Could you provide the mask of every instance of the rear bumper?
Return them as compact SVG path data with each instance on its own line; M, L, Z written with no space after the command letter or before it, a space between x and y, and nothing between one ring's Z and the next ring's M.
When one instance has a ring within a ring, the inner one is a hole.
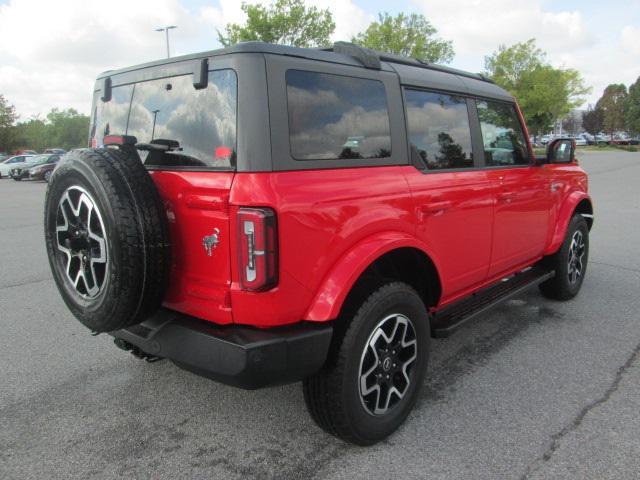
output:
M109 333L113 336L129 343L150 355L171 359L179 366L192 372L223 383L247 389L254 389L266 386L298 381L318 371L325 362L333 330L330 325L297 324L293 326L267 330L262 330L241 326L220 326L165 309L161 309L153 317L138 325Z

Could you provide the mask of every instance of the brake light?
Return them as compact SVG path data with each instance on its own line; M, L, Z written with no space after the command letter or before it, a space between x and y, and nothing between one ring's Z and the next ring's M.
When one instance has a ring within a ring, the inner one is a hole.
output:
M278 262L277 225L275 212L267 208L241 208L238 213L238 236L240 285L242 289L251 291L266 290L274 287L278 280Z

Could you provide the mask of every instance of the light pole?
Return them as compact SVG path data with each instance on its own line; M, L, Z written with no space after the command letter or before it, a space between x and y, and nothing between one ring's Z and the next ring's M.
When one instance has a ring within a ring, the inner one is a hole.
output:
M153 123L151 140L152 142L154 139L155 132L156 122L157 115L160 110L158 109L152 111L153 115L154 115L153 119Z
M169 25L171 26L160 27L162 28L158 28L154 31L161 32L165 31L166 40L167 58L170 58L169 37L169 30L177 28L177 26L173 25Z

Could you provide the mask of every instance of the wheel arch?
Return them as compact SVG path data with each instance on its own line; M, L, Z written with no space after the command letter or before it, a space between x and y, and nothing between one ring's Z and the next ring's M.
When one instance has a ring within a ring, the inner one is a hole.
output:
M308 309L304 318L311 321L326 321L338 318L345 308L356 303L372 289L387 281L403 281L414 288L428 307L435 306L439 301L442 291L442 285L437 264L424 245L409 235L401 232L389 232L368 238L356 245L340 258L323 281Z
M558 214L554 232L551 241L544 254L549 255L555 253L561 246L565 236L571 218L577 213L582 214L587 222L590 231L594 223L593 206L591 199L585 192L575 192L570 195L561 208Z

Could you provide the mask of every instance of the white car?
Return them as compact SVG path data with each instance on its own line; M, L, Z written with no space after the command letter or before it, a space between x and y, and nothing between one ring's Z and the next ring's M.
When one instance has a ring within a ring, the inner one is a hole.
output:
M7 159L0 163L0 178L9 178L11 169L15 167L19 167L27 164L33 155L19 155L13 156Z
M588 141L587 140L584 136L580 135L578 135L574 137L574 138L576 146L584 146L588 145Z

